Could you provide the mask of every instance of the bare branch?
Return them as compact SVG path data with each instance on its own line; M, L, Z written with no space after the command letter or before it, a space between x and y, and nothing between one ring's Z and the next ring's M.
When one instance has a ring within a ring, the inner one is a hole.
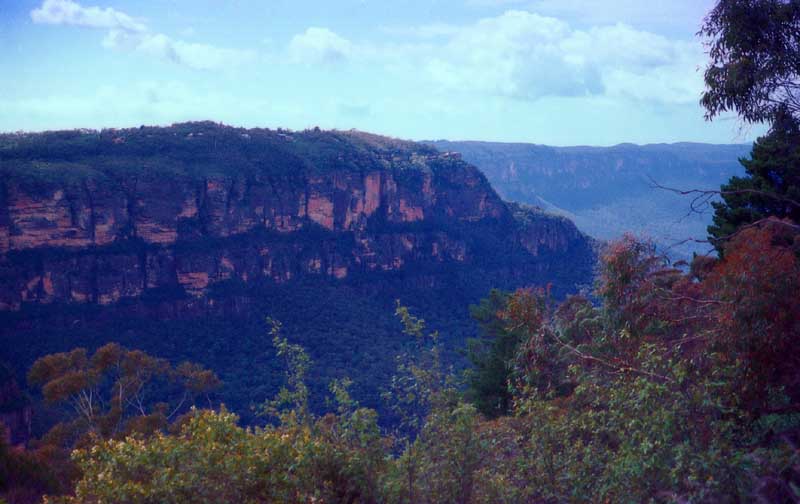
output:
M560 346L584 360L595 362L599 363L619 373L632 372L645 376L672 383L676 381L668 376L655 373L634 367L628 364L622 363L618 365L600 358L583 352L559 338L555 332L547 331Z
M753 194L765 197L789 204L800 209L800 202L793 199L772 193L755 189L745 189L728 191L716 190L694 189L684 190L665 186L655 181L652 177L648 176L653 188L661 189L681 195L695 195L695 199L692 202L692 207L694 210L695 202L702 201L706 205L711 198L718 195L722 196L729 195Z

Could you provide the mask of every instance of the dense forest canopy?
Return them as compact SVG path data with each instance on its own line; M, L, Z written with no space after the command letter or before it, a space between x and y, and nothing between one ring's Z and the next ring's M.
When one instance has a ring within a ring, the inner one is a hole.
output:
M323 131L318 128L302 131L236 128L208 121L175 124L168 127L143 126L129 129L80 130L28 133L0 134L0 159L5 176L27 177L41 181L70 179L76 177L125 175L133 170L141 176L151 175L202 177L210 175L231 175L253 173L280 176L322 173L328 170L380 170L388 167L378 161L377 154L390 153L412 168L414 155L429 155L435 153L435 149L418 144L355 131Z

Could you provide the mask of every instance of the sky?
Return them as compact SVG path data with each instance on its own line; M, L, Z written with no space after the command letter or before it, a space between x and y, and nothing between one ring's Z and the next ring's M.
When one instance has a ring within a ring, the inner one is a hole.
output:
M164 125L189 120L210 120L243 127L357 129L403 138L528 142L553 145L602 145L688 141L719 143L751 142L764 128L743 126L734 116L706 122L698 102L703 89L702 72L707 59L702 42L695 35L712 0L53 0L0 0L0 131Z

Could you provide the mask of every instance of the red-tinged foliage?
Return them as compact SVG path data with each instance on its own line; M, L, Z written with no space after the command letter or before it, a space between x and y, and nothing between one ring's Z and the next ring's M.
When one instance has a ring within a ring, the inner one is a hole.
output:
M629 305L637 296L643 282L649 280L652 273L661 270L664 265L664 260L656 255L654 244L646 242L641 242L631 235L627 234L620 239L609 244L601 256L597 292L598 296L603 299L607 309L613 311Z
M668 266L666 259L656 253L655 246L649 242L640 242L629 234L610 244L602 255L596 293L603 302L604 310L609 323L619 329L610 333L618 352L631 357L635 354L639 340L652 338L665 339L673 332L672 324L682 321L681 313L684 309L680 302L685 296L675 294L674 289L681 290L687 288L684 276L680 270Z
M657 254L652 244L639 242L629 235L609 245L602 256L596 293L604 304L596 309L587 299L576 297L568 299L553 312L541 290L530 289L519 291L510 297L503 317L508 325L525 330L529 340L520 346L518 363L529 381L538 389L551 389L559 379L563 389L565 355L586 369L595 368L607 373L630 373L671 379L654 370L645 371L641 363L643 344L660 348L664 358L683 359L695 369L714 374L713 366L730 365L741 369L739 382L731 384L731 391L747 403L750 411L757 415L769 411L770 392L787 393L792 403L800 403L800 296L800 235L790 227L773 220L760 226L744 229L728 243L722 259L699 257L694 260L688 273L672 268ZM590 345L591 351L581 351L581 345Z
M509 297L506 308L499 313L500 319L506 321L513 326L523 327L531 333L535 333L543 324L548 314L548 308L549 290L526 288L518 290Z
M719 347L741 359L747 370L746 388L749 396L756 401L765 398L766 387L783 387L796 403L800 398L800 286L800 262L796 248L799 234L777 222L769 222L764 225L743 230L727 244L724 259L717 264L704 283L706 294L720 300L713 313L717 327L714 332L715 342Z
M0 503L4 499L13 504L31 504L41 502L41 496L45 493L58 493L66 491L71 486L71 482L76 476L73 465L65 452L47 446L34 450L26 450L19 447L9 447L0 437Z

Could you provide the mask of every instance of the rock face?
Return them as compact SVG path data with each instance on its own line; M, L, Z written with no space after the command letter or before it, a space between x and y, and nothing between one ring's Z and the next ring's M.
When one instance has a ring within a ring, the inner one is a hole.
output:
M0 135L0 359L11 363L20 377L39 356L80 347L93 349L112 340L176 362L191 360L215 370L224 383L219 399L249 422L256 422L251 407L278 392L283 371L265 336L265 315L281 321L289 338L307 348L316 365L310 384L321 409L330 379L353 376L355 397L369 408L384 409L381 391L391 378L404 341L393 312L398 299L440 331L448 362L458 365L458 351L476 330L467 308L493 289L549 284L558 298L591 281L594 258L592 243L569 221L534 208L503 203L479 170L455 156L424 145L355 132L243 130L209 123L189 123L163 128ZM25 425L25 410L14 409L6 423Z
M570 222L540 214L522 226L477 169L454 156L420 145L354 132L318 132L289 133L264 130L242 130L205 123L189 123L163 128L2 136L0 143L0 310L18 310L27 304L77 303L106 305L163 290L201 298L213 285L226 281L246 282L264 277L280 284L308 274L342 280L353 274L397 270L422 262L467 263L481 259L472 245L477 228L493 227L498 247L514 237L534 262L543 254L566 252L573 243L586 241Z
M567 216L584 232L603 240L614 239L627 232L643 235L666 247L678 258L690 258L693 252L706 253L708 248L687 238L703 239L714 212L690 212L691 198L656 188L654 182L670 187L682 189L714 189L734 176L742 176L745 170L738 160L749 155L752 145L720 145L685 143L642 145L623 144L611 147L550 147L541 145L483 142L451 142L443 140L429 143L443 151L455 151L483 171L503 199L541 206L552 212Z

